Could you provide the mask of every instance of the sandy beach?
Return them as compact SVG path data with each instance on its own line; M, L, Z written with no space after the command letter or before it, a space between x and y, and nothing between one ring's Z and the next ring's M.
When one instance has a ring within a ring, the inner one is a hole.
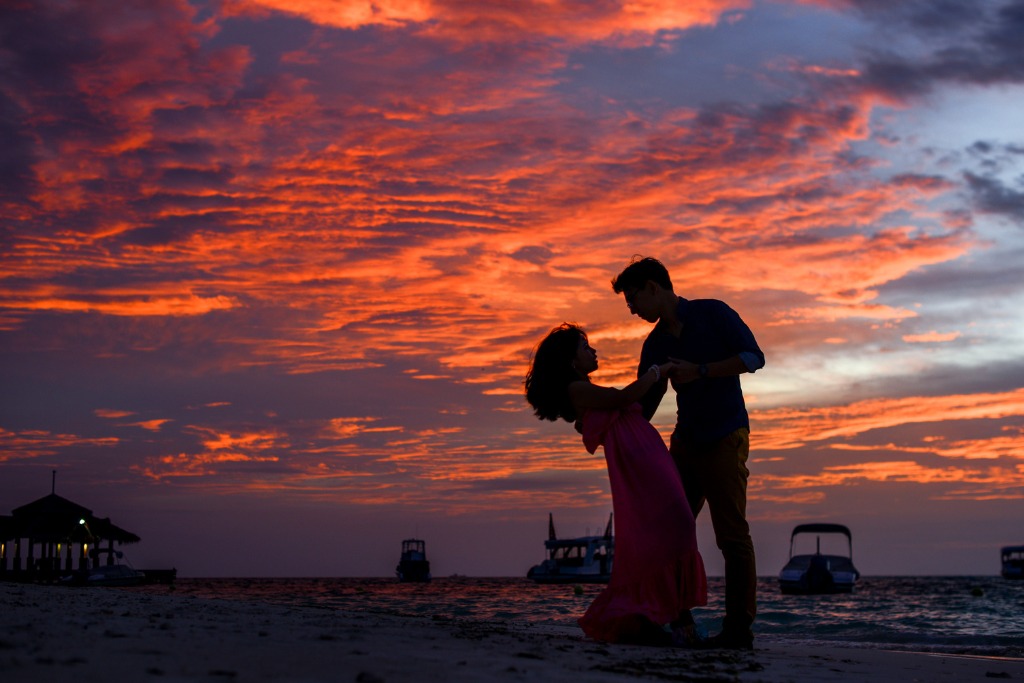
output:
M411 618L178 596L172 594L143 594L115 588L76 588L0 583L3 614L0 630L0 680L5 682L264 681L380 683L469 681L608 682L638 680L780 682L845 681L902 682L1024 680L1024 660L964 657L837 647L808 647L782 641L758 642L754 652L690 651L681 649L607 645L584 640L579 629L493 622Z

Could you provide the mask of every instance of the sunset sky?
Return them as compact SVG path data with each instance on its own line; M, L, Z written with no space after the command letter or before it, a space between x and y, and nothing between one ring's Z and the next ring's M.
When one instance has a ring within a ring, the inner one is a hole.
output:
M521 576L542 557L549 511L564 536L600 531L612 508L603 455L589 456L571 425L537 421L522 398L522 380L534 344L565 319L585 325L602 363L594 381L621 386L631 381L648 324L632 316L609 282L638 253L665 261L681 296L723 298L745 318L766 354L767 367L742 379L753 424L749 513L762 576L779 573L795 523L844 522L853 532L855 562L864 574L996 574L999 546L1024 540L1024 0L793 0L503 0L352 0L8 0L0 18L0 514L48 494L57 469L57 492L143 537L127 554L136 567L176 566L181 576L388 576L405 537L424 537L435 574ZM697 522L709 574L723 573L706 513ZM671 391L654 421L666 437L675 417Z

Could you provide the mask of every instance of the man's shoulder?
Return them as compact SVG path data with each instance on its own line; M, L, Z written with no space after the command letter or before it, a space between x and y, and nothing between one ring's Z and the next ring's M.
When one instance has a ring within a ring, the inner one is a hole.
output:
M708 316L734 312L732 308L725 302L718 299L706 298L704 299L693 299L687 301L687 313L690 315L701 315Z
M646 349L658 343L659 339L664 336L659 325L656 324L648 333L643 342L642 348Z
M645 361L648 354L663 355L671 344L673 337L669 333L664 331L659 323L654 326L648 333L642 344L641 351L641 359Z
M719 299L709 298L705 298L701 299L694 299L686 300L690 306L698 308L712 308L729 307L727 303Z

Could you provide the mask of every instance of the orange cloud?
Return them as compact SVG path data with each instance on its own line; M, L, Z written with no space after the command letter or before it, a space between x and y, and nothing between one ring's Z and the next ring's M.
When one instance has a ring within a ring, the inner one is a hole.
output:
M132 317L143 316L180 316L203 315L212 311L230 309L236 305L232 298L223 296L207 297L188 295L183 297L173 296L156 298L141 292L136 300L101 300L87 301L73 298L75 294L70 294L65 298L50 298L46 297L0 300L0 305L14 309L45 311L74 312L84 313L95 312L111 315Z
M376 422L381 418L373 417L345 417L331 419L324 431L325 437L333 439L349 439L370 433L376 433L402 431L402 427L392 426L371 427L372 423Z
M0 462L8 462L52 457L66 450L89 447L116 447L120 442L119 438L112 437L83 437L72 434L54 433L43 430L10 430L0 427Z
M926 333L909 335L903 335L903 340L909 343L942 343L956 340L961 336L961 332L956 332L940 333L935 331L931 331Z
M1024 497L1024 429L1006 421L1024 417L1024 389L1010 392L875 400L798 411L786 410L757 411L755 453L770 452L779 456L756 459L764 469L752 484L752 496L775 502L786 502L792 489L826 490L831 487L858 485L871 482L886 484L913 483L929 487L922 495L931 499L1010 500ZM874 443L870 436L879 430L902 435L897 439ZM961 435L969 429L980 435L967 439ZM921 425L932 426L922 437ZM762 414L775 416L771 420L761 421ZM938 457L951 464L935 464ZM838 458L848 461L842 464L832 464Z
M99 417L109 419L118 419L131 416L135 414L134 412L114 409L97 409L92 412Z
M234 453L212 453L168 455L149 460L148 464L132 466L133 470L146 477L158 481L172 480L179 478L195 478L212 477L225 474L225 465L276 462L280 459L275 456L255 456L236 452ZM223 483L216 483L212 486L219 489L230 488L238 490L253 488L247 485L241 486L237 485L225 487Z
M155 419L146 421L131 423L131 426L137 426L150 431L159 432L163 425L173 421L169 419Z
M288 444L283 439L284 435L278 432L270 431L260 431L236 433L223 432L215 428L195 426L191 426L186 430L200 436L202 446L211 452L228 451L240 449L251 451L260 451L277 448L288 449Z
M969 460L991 460L1003 458L1024 460L1024 432L1009 436L996 436L980 439L958 440L946 443L944 439L928 439L926 445L920 446L899 445L892 443L870 446L838 443L831 445L832 449L864 452L877 451L899 451L907 453L934 454L942 457Z
M995 419L1024 415L1024 389L1005 392L942 396L919 396L900 398L885 398L865 400L846 405L804 409L784 408L753 412L752 419L757 422L758 448L764 450L783 450L809 443L848 438L874 430L915 423L939 423L958 420Z
M1024 499L1024 471L999 468L978 469L955 467L929 467L913 461L881 461L843 466L826 467L818 473L786 476L764 475L760 477L752 497L783 503L798 503L817 502L825 499L801 494L791 497L786 492L793 489L821 489L840 486L852 486L868 482L892 484L907 483L929 486L929 492L923 495L933 499L1008 500Z
M424 30L452 37L470 33L474 42L522 40L531 36L555 36L583 41L622 40L637 33L651 35L661 31L676 31L713 24L726 12L750 6L747 0L701 0L682 4L663 0L646 0L617 3L584 3L568 1L521 0L513 6L496 3L464 3L453 0L387 0L383 2L363 0L347 0L340 2L328 0L234 0L224 4L224 12L243 14L257 9L272 10L302 17L319 25L348 29L376 26L389 27L423 25Z

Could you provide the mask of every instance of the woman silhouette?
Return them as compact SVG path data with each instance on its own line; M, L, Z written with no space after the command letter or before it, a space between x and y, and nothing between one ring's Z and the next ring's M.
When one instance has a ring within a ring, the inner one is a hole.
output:
M525 381L526 397L539 419L575 421L590 454L603 444L609 474L615 522L615 553L610 582L578 622L588 637L609 642L652 644L695 644L698 639L690 608L706 604L707 587L704 566L696 544L695 524L677 470L659 433L643 416L637 401L653 384L676 368L675 361L656 366L623 389L599 386L590 382L589 375L598 368L597 355L580 326L564 323L550 332L538 345ZM662 626L671 623L671 634Z

